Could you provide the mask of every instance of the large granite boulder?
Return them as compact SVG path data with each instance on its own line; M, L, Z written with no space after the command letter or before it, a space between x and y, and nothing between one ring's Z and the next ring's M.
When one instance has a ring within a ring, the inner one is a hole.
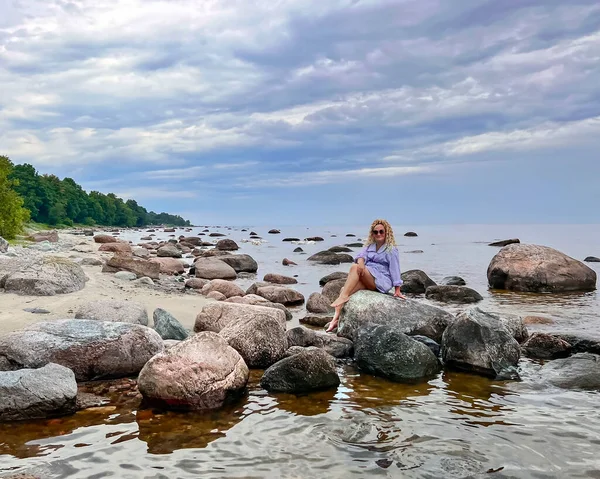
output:
M402 293L421 294L426 293L427 287L436 286L436 283L424 272L420 270L409 270L400 274L403 282L401 289Z
M182 258L182 253L174 244L168 243L157 249L157 256L164 258Z
M37 243L41 242L46 241L53 243L58 242L59 238L58 233L55 229L51 231L44 231L32 234L28 238L28 239Z
M121 322L148 326L148 315L145 306L140 303L132 301L114 300L97 300L86 302L80 305L75 314L75 319L87 319L99 321Z
M199 258L195 263L195 277L212 280L213 279L219 279L232 280L237 278L237 273L231 266L220 259L214 258Z
M291 393L303 393L318 390L336 388L340 382L337 372L334 358L323 350L319 349L308 349L281 360L274 364L266 370L260 382L261 387L269 391Z
M279 303L287 306L291 306L303 304L305 300L304 296L299 292L290 288L275 286L265 286L257 289L256 294L274 303Z
M245 296L245 291L236 284L230 281L218 279L214 279L207 284L202 290L202 294L208 295L211 291L217 291L223 294L226 298L230 298L236 296Z
M466 285L466 281L461 277L457 276L448 276L443 278L440 284L445 285L458 286L462 286Z
M308 261L314 262L318 264L335 265L342 263L352 263L354 260L352 256L348 254L342 253L335 253L331 251L326 250L317 253L307 258L307 262Z
M78 382L104 378L118 378L137 374L150 358L163 350L163 340L156 332L145 326L127 323L77 319L65 319L38 323L27 328L0 336L0 370L14 370L24 368L38 368L52 362L72 369Z
M521 346L521 350L525 356L536 359L554 359L566 357L571 354L571 345L564 340L546 333L536 332L531 335Z
M105 244L108 243L116 243L118 239L111 235L103 234L99 234L93 237L95 243Z
M235 241L231 239L222 239L217 242L216 247L217 250L226 251L235 251L239 249L239 247Z
M351 357L353 353L353 343L349 339L340 337L322 332L318 332L301 326L288 330L286 334L288 347L298 346L303 347L308 347L312 346L324 349L329 354L337 358Z
M574 353L579 353L586 352L600 355L600 335L596 334L582 333L565 332L561 333L554 333L553 336L557 337L569 343Z
M150 259L150 262L159 264L159 272L168 275L179 275L185 273L185 263L181 260L174 257L158 257Z
M226 299L225 301L228 302L261 306L273 308L281 310L285 315L286 321L290 321L292 318L292 314L287 307L282 304L278 303L273 303L262 297L254 294L247 294L244 296L234 296Z
M263 281L272 283L277 284L296 284L299 282L295 279L296 278L278 274L271 273L264 275Z
M438 285L434 286L431 286L426 289L426 298L442 302L461 303L463 304L468 303L474 303L483 300L483 297L476 291L465 286L451 285Z
M341 292L346 281L345 279L336 279L327 282L324 286L322 290L322 295L331 303L337 299Z
M474 372L495 378L512 379L517 379L518 375L516 370L520 355L520 345L498 319L475 306L459 315L455 321L447 327L443 335L441 344L443 361L446 365L460 369Z
M502 326L510 333L517 342L522 343L530 336L522 317L518 315L504 312L496 312L486 311L487 315L491 316L501 322Z
M251 273L255 273L258 269L258 263L250 256L246 254L233 254L225 256L218 258L230 266L234 269L236 273L244 272Z
M284 357L287 346L285 327L280 321L269 314L259 313L253 313L248 315L247 319L234 322L223 328L219 333L228 343L232 347L239 352L249 368L256 368L265 369Z
M24 295L50 296L78 291L84 288L87 277L80 265L66 258L50 256L47 256L22 264L22 269L16 270L5 275L3 282L6 291Z
M66 415L76 411L77 385L73 371L61 365L50 363L38 369L21 369L14 371L0 372L0 422L9 421L38 419Z
M360 330L356 339L354 358L357 365L362 371L389 379L396 382L415 382L425 380L439 372L441 368L439 361L429 347L424 344L409 337L394 326L384 325L372 325Z
M358 330L369 324L385 324L398 327L401 332L410 335L421 335L426 336L439 342L446 327L454 320L454 316L440 308L407 299L403 300L389 295L371 291L359 291L352 295L342 310L341 319L338 329L338 335L355 341Z
M129 271L136 274L137 278L148 277L152 279L159 279L160 265L161 264L138 258L125 254L117 253L112 258L108 259L102 270L104 272L115 273L119 271Z
M579 291L591 291L596 289L596 272L584 264L550 247L526 244L511 244L501 249L492 259L488 267L487 275L490 288L495 289L529 292L548 292L553 293Z
M319 284L320 286L324 286L329 282L335 280L341 279L345 281L348 277L348 273L346 272L335 272L327 275L323 277L319 280Z
M109 243L104 243L99 247L98 251L103 252L121 253L131 255L132 253L132 248L130 244L125 242L119 242Z
M540 371L543 381L548 382L553 385L562 388L569 389L600 390L600 355L589 353L579 353L567 358L554 360L545 364Z
M189 335L189 333L177 319L167 311L161 308L156 308L153 313L153 322L154 330L160 335L163 340L185 340Z
M271 307L223 302L216 302L205 305L198 314L195 321L194 332L207 331L219 332L228 325L241 321L246 322L253 316L260 317L267 315L272 317L280 323L285 330L286 324L286 317L283 311Z
M247 296L248 295L257 295L258 288L268 286L272 286L272 284L268 282L264 281L257 281L249 286L246 291Z
M227 344L226 340L214 332L200 332L150 359L140 372L138 379L138 388L148 405L169 409L196 410L215 409L238 397L244 390L249 377L249 370L240 354Z

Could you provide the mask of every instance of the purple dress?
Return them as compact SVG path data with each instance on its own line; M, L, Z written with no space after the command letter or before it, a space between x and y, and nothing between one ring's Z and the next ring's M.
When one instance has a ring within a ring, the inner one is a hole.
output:
M360 258L365 259L365 265L375 280L375 284L379 292L386 293L393 287L402 285L403 282L401 278L399 259L399 252L395 246L390 251L386 251L383 245L378 252L376 244L371 244L366 246L363 250L356 255L355 262Z

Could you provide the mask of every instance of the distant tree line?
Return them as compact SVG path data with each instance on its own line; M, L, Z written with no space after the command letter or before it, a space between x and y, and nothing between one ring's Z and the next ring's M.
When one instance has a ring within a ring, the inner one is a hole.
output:
M150 225L190 226L190 222L177 215L149 212L132 199L124 201L112 193L104 194L94 190L88 194L71 178L59 179L56 175L39 174L31 164L14 165L7 156L0 156L0 235L2 235L3 224L9 222L11 217L18 217L17 222L27 221L26 214L18 210L23 209L27 210L32 221L53 225L62 225L73 226L74 224L128 227L140 227ZM6 237L15 236L10 234L5 232ZM9 204L12 208L9 212Z

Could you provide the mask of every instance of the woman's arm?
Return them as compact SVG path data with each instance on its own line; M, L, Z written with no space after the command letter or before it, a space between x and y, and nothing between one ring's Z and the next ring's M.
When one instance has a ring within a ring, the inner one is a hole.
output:
M402 298L405 298L401 292L400 288L403 283L401 276L400 266L399 259L399 253L396 247L394 247L391 252L389 264L389 268L390 274L395 291L394 296Z

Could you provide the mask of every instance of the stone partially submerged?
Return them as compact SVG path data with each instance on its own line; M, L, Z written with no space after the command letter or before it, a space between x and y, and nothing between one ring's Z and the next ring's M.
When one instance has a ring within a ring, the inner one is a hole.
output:
M600 390L600 356L592 353L579 353L567 358L554 360L547 363L543 366L540 372L543 380L555 386L562 388L569 389Z
M524 292L553 293L595 290L597 277L595 271L579 261L549 247L529 244L511 244L501 249L492 259L488 267L487 275L490 288L494 289L518 291Z
M341 320L338 330L338 335L354 341L359 329L370 324L385 324L397 327L402 332L408 335L421 335L426 336L439 342L446 327L454 320L454 316L442 309L409 299L403 300L389 295L371 291L359 291L352 295L342 310Z
M249 370L240 354L228 344L226 340L214 332L200 332L172 347L163 353L155 356L145 365L138 377L138 387L145 401L150 405L169 409L196 410L215 409L236 398L244 391L249 377Z
M0 422L8 421L27 420L61 416L73 413L76 409L77 385L73 371L66 367L54 363L50 363L38 369L21 369L14 371L0 372Z
M427 379L439 372L441 366L435 355L428 346L411 338L393 326L383 325L373 325L360 330L355 345L354 359L360 369L371 374L389 379L396 382L415 382Z
M443 335L441 344L442 358L445 364L453 368L474 372L494 378L511 379L518 379L517 366L520 356L520 348L519 344L498 318L475 307L460 314L454 322L448 326Z
M78 382L104 378L118 378L137 374L150 358L163 350L163 340L154 330L141 325L80 319L65 319L38 323L25 329L8 333L0 337L0 371L14 370L24 368L38 368L50 363L56 363L72 369Z

